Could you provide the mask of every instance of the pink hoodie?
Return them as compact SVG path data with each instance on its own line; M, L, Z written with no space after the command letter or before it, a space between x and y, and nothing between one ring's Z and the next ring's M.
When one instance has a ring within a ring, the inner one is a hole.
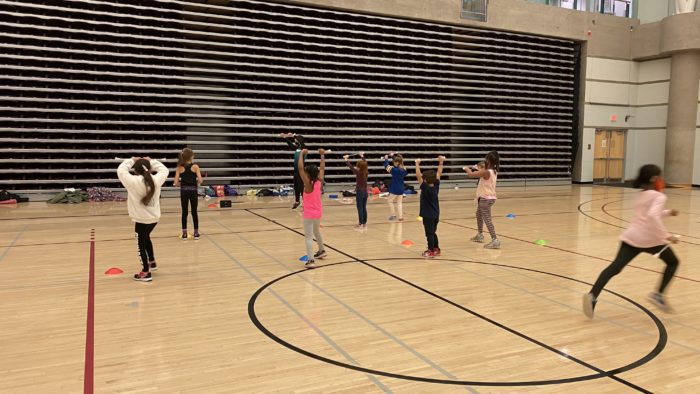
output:
M627 229L621 235L619 239L630 245L640 248L648 248L668 244L667 239L670 235L662 222L662 218L670 216L670 210L664 209L664 205L667 199L666 195L660 192L653 190L646 190L638 193L634 202L635 215Z

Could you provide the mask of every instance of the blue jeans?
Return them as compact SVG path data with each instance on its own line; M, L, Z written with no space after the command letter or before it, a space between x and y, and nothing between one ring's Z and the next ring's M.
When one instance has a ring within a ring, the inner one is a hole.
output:
M367 223L367 209L368 195L367 191L357 191L356 198L357 211L358 211L359 224L363 225Z

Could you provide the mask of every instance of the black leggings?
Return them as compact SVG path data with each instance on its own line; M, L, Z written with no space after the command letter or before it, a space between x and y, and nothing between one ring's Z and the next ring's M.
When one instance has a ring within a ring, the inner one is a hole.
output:
M425 216L422 220L428 245L428 249L431 250L439 248L439 242L438 237L436 233L439 221L439 218L425 218Z
M303 181L301 177L297 171L295 171L294 174L294 181L293 185L294 191L295 202L300 202L300 200L304 187Z
M198 207L198 196L196 191L181 191L181 202L182 214L181 218L182 230L187 230L188 206L191 206L193 222L195 232L198 230L199 226L197 207Z
M139 257L143 267L142 272L149 272L149 262L154 262L155 260L152 242L151 243L150 234L158 223L147 224L139 223L135 223L135 236L137 241Z
M640 253L644 252L651 254L657 253L663 249L665 245L661 245L650 248L638 248L622 242L616 258L606 269L601 272L590 293L597 298L610 279L621 272L624 267L634 258ZM661 253L660 257L667 265L658 288L658 293L663 293L670 282L679 265L679 261L671 249L669 247Z

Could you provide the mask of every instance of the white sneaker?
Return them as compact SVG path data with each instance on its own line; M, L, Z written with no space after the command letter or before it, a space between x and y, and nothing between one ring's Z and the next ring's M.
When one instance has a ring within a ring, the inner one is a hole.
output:
M477 233L477 235L476 235L469 240L472 242L482 243L484 242L484 238L483 233Z
M484 248L489 249L500 249L501 244L499 239L493 239L491 242L485 245L484 244Z
M317 266L315 262L315 260L308 260L304 265L305 268L309 269L316 268Z

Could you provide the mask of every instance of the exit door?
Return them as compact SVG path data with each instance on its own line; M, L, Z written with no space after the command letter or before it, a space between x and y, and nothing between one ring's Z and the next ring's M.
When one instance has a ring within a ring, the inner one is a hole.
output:
M625 141L625 130L612 130L598 129L595 133L594 168L593 175L594 181L601 182L622 182L624 175Z

